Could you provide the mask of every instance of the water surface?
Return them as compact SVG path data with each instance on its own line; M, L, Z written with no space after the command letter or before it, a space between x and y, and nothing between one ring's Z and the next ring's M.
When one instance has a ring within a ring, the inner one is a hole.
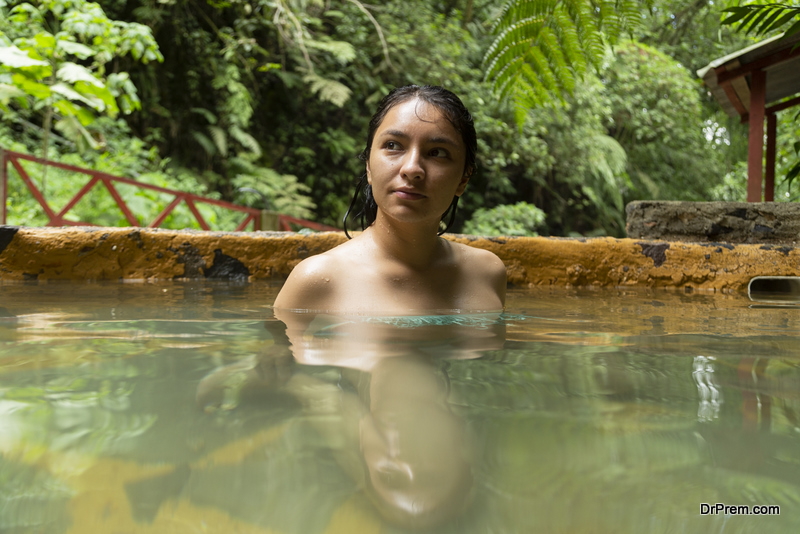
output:
M800 527L800 307L761 307L738 295L629 290L510 290L505 315L433 320L308 316L289 326L290 351L269 307L279 288L272 284L153 283L0 285L0 532L232 532L263 533L404 532L417 525L435 532L694 533L797 532ZM701 515L701 503L780 506L780 516Z

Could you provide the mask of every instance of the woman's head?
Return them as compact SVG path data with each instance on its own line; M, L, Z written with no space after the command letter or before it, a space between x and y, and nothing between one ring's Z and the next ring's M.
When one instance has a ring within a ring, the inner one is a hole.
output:
M472 116L458 97L450 91L441 87L408 85L393 90L380 102L376 111L370 121L366 146L360 156L363 161L368 162L370 157L375 136L387 115L395 106L415 99L436 109L441 116L448 121L460 136L464 146L464 175L469 176L474 172L476 165L477 137ZM363 205L355 217L360 218L362 229L368 228L375 220L378 208L365 174L356 188L356 192L344 218L344 227L347 234L347 218L358 200L360 190L364 190ZM440 234L447 230L453 224L458 197L454 197L450 207L441 215L443 220L450 215L445 229Z

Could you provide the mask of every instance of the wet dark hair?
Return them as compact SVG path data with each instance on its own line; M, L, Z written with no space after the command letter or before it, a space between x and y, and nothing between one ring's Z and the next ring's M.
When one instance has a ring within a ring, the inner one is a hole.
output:
M466 148L466 152L464 172L468 175L472 174L476 167L477 137L472 116L459 98L452 92L439 86L426 86L408 85L393 90L381 100L375 113L370 120L366 146L358 158L365 162L368 161L375 134L390 109L397 105L412 99L417 98L437 108L461 136ZM347 220L356 205L363 189L363 197L361 209L353 216L360 220L362 230L372 225L376 218L378 206L375 201L365 172L361 177L356 187L355 193L343 219L343 225L346 236L351 239L347 227ZM442 221L449 216L448 221L438 235L445 233L454 223L459 196L454 196L452 203L442 216Z

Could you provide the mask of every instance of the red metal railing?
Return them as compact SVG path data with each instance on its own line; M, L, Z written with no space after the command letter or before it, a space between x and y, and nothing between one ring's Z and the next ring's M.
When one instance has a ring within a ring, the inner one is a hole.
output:
M104 185L131 226L141 226L138 219L132 212L113 184L120 183L175 196L166 207L147 227L158 228L183 201L204 231L211 229L197 208L199 202L246 214L243 221L236 227L234 231L244 231L251 222L254 231L262 230L262 210L251 208L190 193L173 190L102 172L78 167L7 150L0 149L2 160L0 168L1 210L0 224L7 224L8 166L12 165L34 198L41 206L48 220L47 226L95 226L91 223L74 221L63 218L89 191L99 183ZM21 160L28 161L90 176L88 181L67 203L59 212L54 211L21 164ZM278 229L291 232L293 224L319 231L338 231L337 228L285 215L277 215Z

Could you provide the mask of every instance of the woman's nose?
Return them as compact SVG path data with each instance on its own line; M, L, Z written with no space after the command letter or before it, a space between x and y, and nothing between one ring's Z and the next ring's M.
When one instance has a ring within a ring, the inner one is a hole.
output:
M421 154L419 150L413 149L406 152L401 170L402 176L410 180L420 179L425 176L425 171L421 159Z

